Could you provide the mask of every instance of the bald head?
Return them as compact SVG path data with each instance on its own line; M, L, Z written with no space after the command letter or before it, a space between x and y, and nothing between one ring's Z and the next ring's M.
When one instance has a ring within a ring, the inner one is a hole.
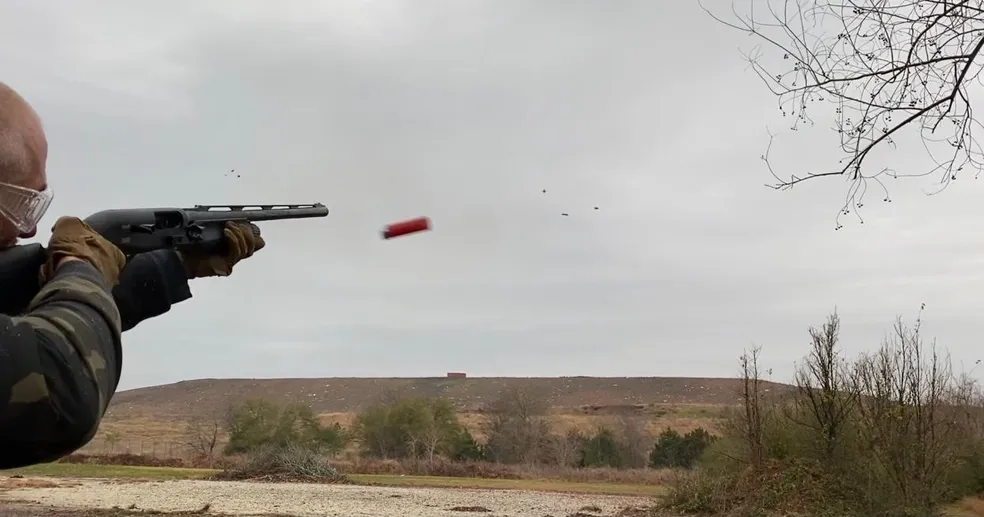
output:
M40 119L31 106L16 92L4 83L0 83L0 181L36 189L43 188L45 164L47 156L47 144Z

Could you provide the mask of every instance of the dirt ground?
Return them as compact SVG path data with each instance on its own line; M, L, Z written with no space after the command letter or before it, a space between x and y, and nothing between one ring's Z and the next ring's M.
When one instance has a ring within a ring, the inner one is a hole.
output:
M0 478L0 514L12 517L119 517L135 515L164 514L172 517L268 515L303 517L437 517L486 515L492 517L563 517L580 513L580 517L601 516L637 517L652 501L645 497L610 496L505 490L450 489L307 484L301 483L265 483L185 480L171 481L137 481L35 478Z
M74 510L43 507L36 505L13 503L5 503L0 506L0 511L4 517L142 517L155 514L149 514L138 510ZM197 513L186 513L156 514L168 517L217 517L217 514L195 512Z

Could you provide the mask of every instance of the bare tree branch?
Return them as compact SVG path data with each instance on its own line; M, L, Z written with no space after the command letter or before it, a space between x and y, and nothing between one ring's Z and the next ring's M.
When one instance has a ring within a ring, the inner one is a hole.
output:
M839 135L841 159L829 170L807 171L780 178L769 159L773 135L762 158L775 180L769 187L786 190L809 179L839 176L849 179L846 199L837 219L860 209L870 186L877 186L886 202L891 201L883 179L937 175L940 182L932 194L942 191L964 171L971 170L977 178L984 166L981 150L972 131L977 125L967 91L973 80L980 80L981 66L979 57L984 46L984 9L982 0L767 0L767 15L741 14L733 7L734 20L727 21L703 8L714 20L762 41L744 58L778 100L782 114L793 119L790 129L797 132L803 124L814 125L813 112L826 108L832 110L835 132ZM869 165L874 150L895 149L897 137L909 132L919 137L933 164L928 170L899 172L894 169ZM774 58L790 63L775 69L764 62L765 48L771 50Z

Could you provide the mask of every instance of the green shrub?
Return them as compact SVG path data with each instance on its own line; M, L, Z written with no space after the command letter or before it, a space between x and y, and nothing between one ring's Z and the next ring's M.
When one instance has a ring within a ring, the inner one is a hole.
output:
M446 400L416 397L402 399L390 404L371 407L358 414L355 423L355 433L359 441L363 456L387 459L433 459L438 456L450 458L481 454L480 450L472 437L459 422L454 408Z
M649 465L653 468L692 468L708 446L717 439L702 428L695 429L682 436L675 430L667 428L660 434L649 455Z
M325 426L320 423L317 417L309 406L297 404L288 405L282 408L265 400L252 399L232 408L227 418L229 441L224 450L224 454L249 453L265 447L274 446L284 447L294 446L311 450L323 454L334 455L347 445L349 437L339 424Z
M488 457L487 449L484 445L477 442L469 431L462 426L453 436L449 444L449 458L454 461L464 462L487 461Z
M620 468L623 464L623 459L622 448L616 437L614 432L607 428L601 427L595 435L584 440L581 445L579 467L605 467Z

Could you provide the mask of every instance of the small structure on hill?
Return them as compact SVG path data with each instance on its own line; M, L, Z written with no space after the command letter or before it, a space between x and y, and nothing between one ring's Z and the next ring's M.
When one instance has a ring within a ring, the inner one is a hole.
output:
M447 378L452 379L464 379L467 377L465 372L447 372Z

